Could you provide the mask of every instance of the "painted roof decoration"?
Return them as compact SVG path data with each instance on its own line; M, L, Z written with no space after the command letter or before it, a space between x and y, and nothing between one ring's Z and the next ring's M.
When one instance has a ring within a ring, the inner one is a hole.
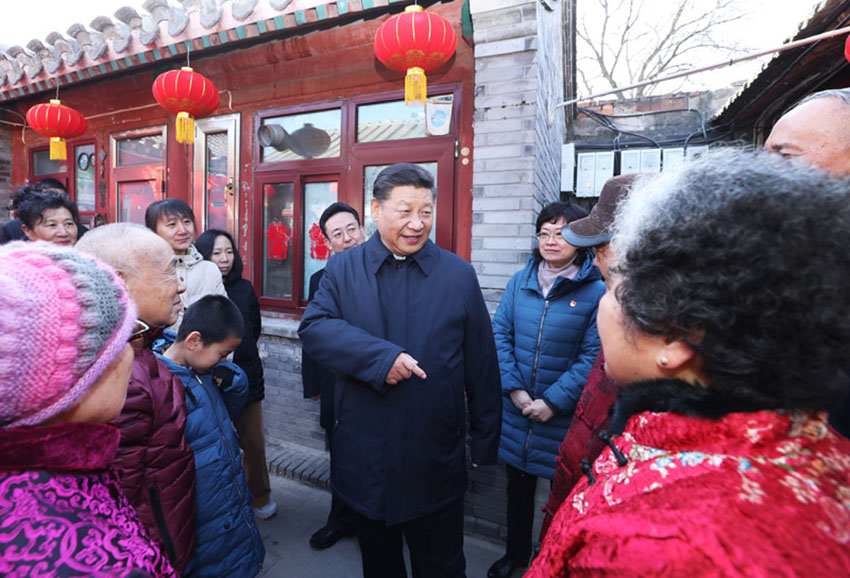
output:
M87 26L76 22L64 34L53 32L44 40L34 39L25 46L0 47L0 101L7 101L144 65L184 54L188 51L196 53L228 43L255 38L304 25L318 23L404 1L400 0L178 0L145 0L140 11L128 6L118 8L113 17L99 16Z

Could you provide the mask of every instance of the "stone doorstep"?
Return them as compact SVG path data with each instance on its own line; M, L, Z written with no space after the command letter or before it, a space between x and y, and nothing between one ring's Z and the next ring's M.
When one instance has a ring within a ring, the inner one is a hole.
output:
M267 445L266 454L269 472L272 474L295 480L318 488L329 489L329 456L327 452L312 449L294 444L276 444L274 445Z

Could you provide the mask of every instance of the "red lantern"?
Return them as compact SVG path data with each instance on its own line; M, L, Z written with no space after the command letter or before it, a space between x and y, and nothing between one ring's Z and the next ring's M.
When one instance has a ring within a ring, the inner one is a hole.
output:
M194 143L194 118L202 118L211 114L216 110L219 104L219 92L209 79L187 67L181 69L167 72L159 75L154 82L152 89L154 97L161 106L170 112L177 114L176 125L176 140L181 143Z
M455 33L450 23L441 16L427 12L417 5L411 5L401 14L390 18L378 29L374 46L375 55L388 68L399 71L407 71L405 83L405 103L409 105L425 104L427 93L427 82L425 73L434 71L447 62L455 52L457 42Z
M44 136L50 138L50 150L49 159L54 160L65 160L67 156L65 139L75 138L85 133L87 128L86 119L77 111L64 105L57 99L52 99L46 104L39 104L29 109L26 115L27 122L35 131Z

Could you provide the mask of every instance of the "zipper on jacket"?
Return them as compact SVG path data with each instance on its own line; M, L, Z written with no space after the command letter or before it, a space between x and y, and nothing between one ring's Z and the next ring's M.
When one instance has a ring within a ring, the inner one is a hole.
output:
M172 564L176 564L176 552L172 538L168 529L159 496L157 486L151 485L148 489L149 496L151 501L152 510L156 524L160 532L166 551L168 557Z
M531 392L534 399L536 399L536 377L540 354L540 348L542 340L542 333L545 319L548 309L549 303L550 303L548 299L544 299L544 308L539 325L536 345L534 362L531 375Z
M238 472L231 448L225 437L222 433L224 428L220 418L214 407L212 400L209 400L212 412L215 416L220 438L227 451L231 467L234 472ZM238 481L238 476L235 476L233 486L235 487L239 497L238 511L240 516L245 523L247 528L251 531L251 521L247 519L244 509L245 497ZM201 379L197 374L193 372L194 376L201 386L200 388L204 395L209 398L208 394L204 387ZM256 542L251 539L251 547L257 559L260 560L260 554L256 547ZM241 454L240 456L240 470L241 468ZM231 421L231 428L233 426Z
M536 399L536 377L539 361L543 327L549 304L549 299L544 299L544 308L539 325L536 345L534 362L531 375L531 394L533 399ZM523 470L527 471L528 451L531 439L532 430L531 425L527 432L526 438L524 446L522 459L523 463Z

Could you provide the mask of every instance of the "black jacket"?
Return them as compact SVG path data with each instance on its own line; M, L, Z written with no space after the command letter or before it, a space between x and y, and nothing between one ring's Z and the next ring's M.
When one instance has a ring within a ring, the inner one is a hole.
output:
M233 360L247 375L249 382L248 402L264 400L264 379L263 368L257 347L257 343L261 333L261 318L259 302L253 287L250 282L241 277L224 285L229 298L236 304L242 315L245 323L245 334L241 343L234 352Z
M420 251L403 261L396 261L375 233L367 242L330 258L318 291L305 312L299 331L305 352L335 373L332 487L339 497L359 513L392 525L425 516L461 498L467 485L467 465L465 456L466 404L469 414L472 461L482 465L496 462L501 422L501 395L499 369L491 323L474 270L468 263L428 241ZM396 357L404 350L415 358L427 375L426 381L414 377L391 387L384 380Z
M302 351L302 378L304 398L310 398L320 395L320 424L323 429L330 430L334 421L333 404L333 394L334 374L325 368L306 353ZM308 300L312 301L318 289L321 280L324 274L324 268L311 275L309 286Z

